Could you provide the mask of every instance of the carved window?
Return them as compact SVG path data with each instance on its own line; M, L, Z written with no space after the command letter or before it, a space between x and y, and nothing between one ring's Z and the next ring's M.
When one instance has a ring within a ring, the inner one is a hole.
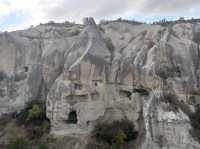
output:
M120 97L124 98L125 97L129 99L130 101L131 99L131 92L123 90L120 90Z
M181 77L181 70L179 66L176 66L175 68L175 72L177 76L177 77Z
M77 115L76 111L71 111L68 116L68 118L67 123L72 124L77 124L78 119L77 121Z
M74 87L76 90L81 90L82 89L82 85L80 84L75 84Z
M139 94L144 96L148 96L149 94L148 90L147 90L143 88L134 88L133 91L134 92L140 93Z
M25 66L24 69L25 72L28 72L28 66Z
M48 106L50 106L50 101L47 102Z
M90 125L90 121L88 121L86 123L88 127Z
M102 84L102 80L91 80L93 81L93 85L97 87L97 85L98 87L101 82Z

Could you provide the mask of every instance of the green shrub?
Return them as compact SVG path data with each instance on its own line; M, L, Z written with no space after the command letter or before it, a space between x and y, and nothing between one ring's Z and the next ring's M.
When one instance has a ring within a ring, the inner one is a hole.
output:
M47 145L45 144L42 144L38 145L37 149L48 149Z
M174 68L168 64L166 63L162 63L157 67L156 68L156 75L163 79L164 80L165 80L170 77L173 77L174 76L176 72L176 68Z
M40 126L31 126L27 128L27 134L28 138L32 140L41 138L45 132L44 131Z
M47 120L46 115L45 103L41 101L36 100L34 101L29 102L26 106L19 114L17 118L19 124L30 125L28 124L37 125L41 125L44 120Z
M42 121L44 122L40 125L34 125L36 126L32 125L28 125L30 126L26 128L27 130L29 140L30 139L37 139L42 137L45 133L49 133L50 128L50 124L49 121Z
M50 128L50 122L46 120L44 121L43 122L41 126L42 128L45 132L48 132Z
M39 105L35 104L31 107L33 108L29 110L27 117L27 121L31 121L36 120L41 118L43 113L41 112L43 112L41 107Z
M118 130L114 136L113 137L113 144L116 145L115 148L120 148L121 145L125 143L125 139L127 138L126 134L121 130Z
M25 138L21 137L17 137L17 138L11 141L8 148L11 149L28 149L29 145L29 141Z
M121 148L119 144L115 143L114 142L111 146L111 149L120 149Z
M111 123L100 123L96 125L92 133L94 137L95 137L97 141L102 142L103 142L107 143L111 145L116 144L119 146L122 144L127 143L136 139L138 134L135 130L134 124L131 121L127 120L122 120L120 121L115 121Z
M26 107L21 111L17 118L18 122L18 124L23 125L25 125L25 127L27 134L28 138L33 139L37 139L43 136L44 134L49 132L50 128L50 122L46 117L45 105L44 102L40 101L33 101L29 103L28 103Z
M135 140L138 134L138 133L139 132L135 131L135 127L133 123L131 121L127 120L123 120L121 121L114 121L113 124L114 127L119 127L119 129L120 129L125 133L126 137L125 141L128 142L132 140Z
M195 110L196 111L192 113L192 111L189 115L189 116L192 128L190 131L190 132L194 139L196 139L199 143L200 141L200 109L199 105L196 105Z
M100 123L96 125L94 129L93 134L96 139L96 140L102 142L100 141L107 142L109 144L111 144L113 139L113 135L114 133L112 129L111 128L111 124L105 123Z
M194 112L194 113L190 115L191 124L193 128L196 132L200 132L200 112L200 108L197 108L196 112ZM198 135L199 141L200 139L200 133Z

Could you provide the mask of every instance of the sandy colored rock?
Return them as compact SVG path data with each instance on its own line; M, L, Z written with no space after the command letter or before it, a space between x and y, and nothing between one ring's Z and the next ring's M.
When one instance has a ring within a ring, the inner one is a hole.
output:
M200 23L178 23L164 27L159 25L136 24L120 21L110 22L103 24L97 26L92 18L84 18L84 25L50 23L31 28L26 30L0 34L0 115L21 110L27 102L37 99L46 100L47 111L47 115L51 122L51 133L55 135L81 138L88 137L95 124L101 121L109 121L125 119L131 120L135 125L140 134L139 140L141 149L193 149L200 148L200 146L192 137L189 132L191 128L189 117L189 112L194 111L195 105L199 104L200 96L200 54L198 38L197 39L200 28ZM71 115L77 120L73 123L69 121ZM66 149L72 146L66 146Z

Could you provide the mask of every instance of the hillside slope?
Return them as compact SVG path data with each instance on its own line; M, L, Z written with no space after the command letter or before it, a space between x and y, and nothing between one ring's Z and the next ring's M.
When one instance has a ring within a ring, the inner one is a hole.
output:
M127 22L119 21L102 24L97 26L92 18L85 18L83 25L64 23L63 24L51 23L41 25L22 31L9 32L0 33L0 116L9 113L20 111L24 107L27 102L38 99L46 101L47 110L46 113L51 122L51 133L57 136L73 136L81 141L88 136L97 122L102 121L111 121L125 119L132 121L135 125L139 133L138 141L138 146L142 149L157 149L161 148L180 149L195 149L200 148L200 146L190 134L191 124L189 116L195 111L195 107L200 104L200 23L178 23L166 26L141 24L132 24ZM75 112L78 120L76 124L70 124L66 122L71 112ZM82 143L78 142L74 149L82 148L85 146L76 147ZM66 145L66 149L71 148Z

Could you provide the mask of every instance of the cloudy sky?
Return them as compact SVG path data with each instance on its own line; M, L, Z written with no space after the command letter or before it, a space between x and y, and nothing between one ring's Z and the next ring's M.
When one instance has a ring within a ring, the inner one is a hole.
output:
M171 20L178 18L181 16L188 18L194 17L195 18L200 17L200 0L0 0L0 31L11 30L23 29L28 27L31 25L36 25L40 23L44 23L53 20L56 22L62 22L66 20L73 21L80 23L83 17L89 16L93 17L98 21L104 19L115 19L120 17L127 19L133 19L141 21L145 21L150 22L155 20L159 20L165 18Z

